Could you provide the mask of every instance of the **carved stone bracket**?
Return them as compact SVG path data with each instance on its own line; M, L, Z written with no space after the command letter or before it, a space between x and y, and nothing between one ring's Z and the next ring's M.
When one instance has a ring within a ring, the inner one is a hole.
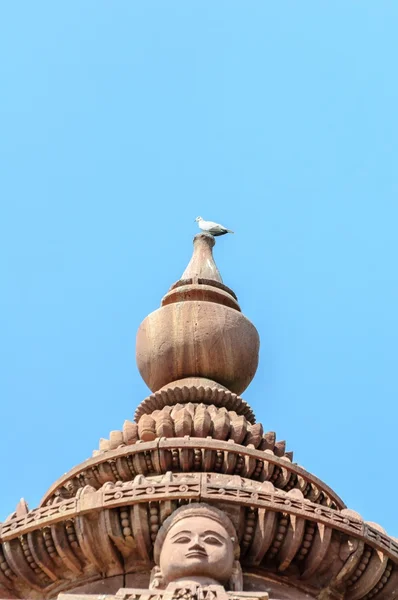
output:
M298 465L291 462L287 455L279 456L272 449L258 450L250 443L245 447L230 440L226 441L210 438L194 438L193 437L159 438L149 442L140 442L130 446L123 446L91 458L70 471L58 480L50 489L41 501L41 506L50 504L74 497L78 489L89 485L99 490L106 482L128 482L138 475L151 476L171 471L176 472L214 472L240 476L258 481L269 481L276 488L286 491L297 489L303 493L304 497L313 502L334 508L345 508L344 502L327 485ZM258 432L252 430L248 433L254 437Z

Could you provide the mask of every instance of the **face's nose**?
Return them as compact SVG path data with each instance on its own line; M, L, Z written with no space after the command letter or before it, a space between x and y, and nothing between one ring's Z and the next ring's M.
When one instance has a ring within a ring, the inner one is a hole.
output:
M201 542L199 535L197 535L193 537L189 546L189 550L200 550L204 551L204 547L202 543Z

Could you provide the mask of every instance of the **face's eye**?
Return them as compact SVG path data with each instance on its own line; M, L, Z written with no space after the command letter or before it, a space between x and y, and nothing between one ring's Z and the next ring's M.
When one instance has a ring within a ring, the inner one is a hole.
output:
M204 542L211 545L218 546L222 546L222 542L217 538L214 536L209 535L204 538Z
M179 543L181 544L188 543L191 541L189 537L185 535L183 535L178 537L173 540L174 543Z

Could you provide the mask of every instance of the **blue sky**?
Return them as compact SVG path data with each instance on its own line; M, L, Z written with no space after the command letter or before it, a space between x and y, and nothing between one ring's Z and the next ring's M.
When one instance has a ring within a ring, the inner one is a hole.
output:
M22 495L33 509L56 478L86 458L111 429L119 429L148 392L135 367L135 333L144 316L156 309L170 285L180 277L190 257L197 214L223 223L237 233L218 240L214 253L225 283L236 291L244 313L256 324L261 337L261 361L256 378L244 395L267 430L274 430L295 454L295 460L334 488L348 506L398 538L396 456L398 379L397 374L398 318L397 228L398 206L398 82L396 74L398 5L395 1L271 2L127 1L73 0L66 2L2 2L0 9L0 224L0 394L2 410L0 445L2 483L0 521L12 512Z

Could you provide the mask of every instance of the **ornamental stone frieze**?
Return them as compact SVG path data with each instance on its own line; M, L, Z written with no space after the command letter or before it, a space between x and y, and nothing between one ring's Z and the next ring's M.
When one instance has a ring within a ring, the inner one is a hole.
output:
M398 597L398 540L391 538L378 524L366 522L355 511L349 509L330 487L293 461L293 453L271 432L264 431L242 394L254 376L258 362L259 340L255 326L243 315L234 292L224 285L213 259L214 237L202 233L195 237L193 257L183 275L162 300L161 307L142 322L137 335L137 365L152 393L139 404L133 420L126 420L121 429L111 432L108 439L102 439L93 456L58 479L46 492L38 508L30 510L23 500L0 527L0 598L84 600L274 600L306 599L391 600Z

